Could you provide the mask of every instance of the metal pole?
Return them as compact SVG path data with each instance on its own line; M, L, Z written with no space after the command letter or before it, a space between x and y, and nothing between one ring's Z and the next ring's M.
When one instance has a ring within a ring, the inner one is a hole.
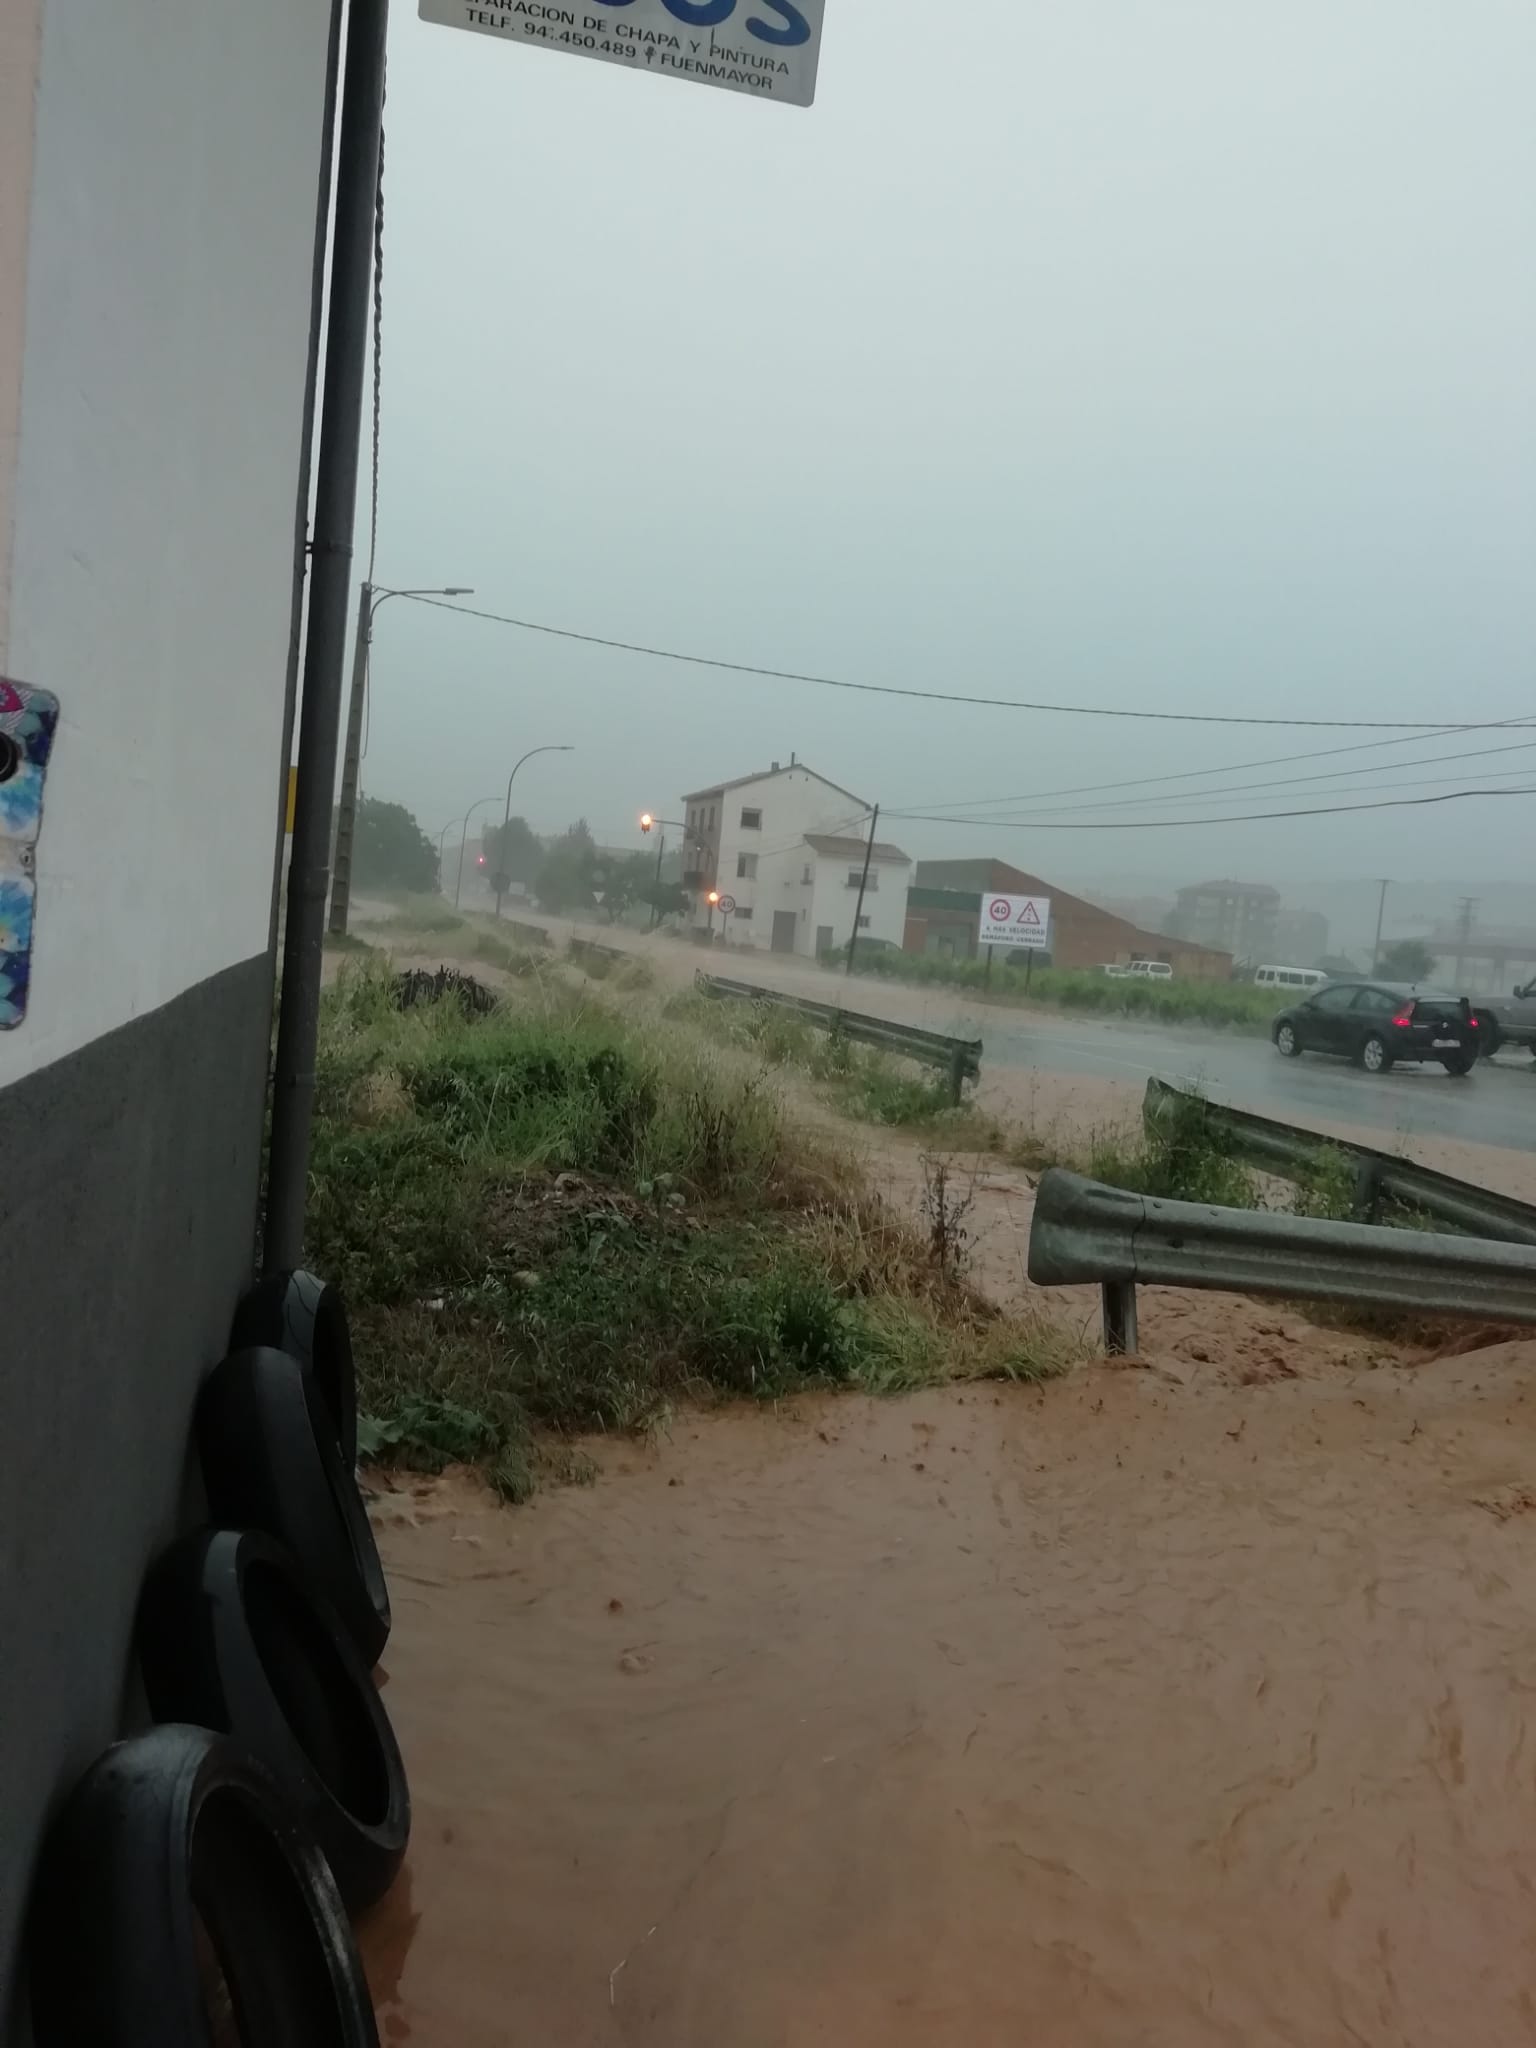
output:
M361 739L367 669L371 644L374 601L372 585L365 579L360 590L336 832L329 924L331 935L344 936L348 927L353 845L360 773Z
M1138 1333L1136 1287L1134 1281L1104 1281L1101 1285L1104 1342L1106 1354L1112 1356L1134 1354L1138 1347Z
M342 669L361 438L382 117L388 0L351 0L337 141L337 169L330 294L318 457L309 614L299 729L298 778L274 1075L263 1262L268 1272L293 1269L301 1259L314 1095L332 801L335 784Z
M573 746L567 744L542 746L530 750L516 762L508 780L504 812L501 860L504 864L507 832L510 820L510 802L513 783L518 772L527 760L548 751L574 751ZM495 916L500 919L503 893L499 885L496 891ZM499 865L497 871L498 882L505 872L504 865Z
M1380 883L1380 891L1371 969L1373 975L1378 971L1385 902L1390 881L1383 879Z
M649 930L654 930L659 922L659 895L665 845L665 830L659 828L658 852L653 890L653 897Z
M465 847L467 840L467 830L469 819L475 809L486 803L495 802L493 798L475 800L466 812L461 829L461 842L454 900L455 911L459 908Z
M989 990L991 984L994 946L989 943L986 950L986 959L984 977L984 988Z
M1024 996L1028 998L1030 990L1034 953L1032 948L1026 955L1025 981Z
M849 942L846 975L852 975L860 919L867 886L879 811L878 803L873 809L856 904L855 916Z

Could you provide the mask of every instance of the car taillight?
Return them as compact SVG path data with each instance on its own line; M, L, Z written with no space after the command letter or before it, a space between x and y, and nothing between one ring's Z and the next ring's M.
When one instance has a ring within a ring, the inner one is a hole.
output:
M1406 1028L1410 1026L1412 1021L1412 1008L1395 1015L1392 1021L1395 1028Z
M1479 1027L1479 1019L1475 1014L1470 1016L1466 1019L1469 1028L1475 1029Z

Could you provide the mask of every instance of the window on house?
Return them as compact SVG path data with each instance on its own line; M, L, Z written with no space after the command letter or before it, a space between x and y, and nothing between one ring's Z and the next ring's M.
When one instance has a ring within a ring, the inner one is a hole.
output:
M736 872L738 879L755 879L758 871L758 855L746 853L738 853Z
M810 887L813 883L813 870L811 864L805 864L803 868L802 879L802 885Z
M863 876L862 866L848 870L847 887L855 889L859 889ZM865 887L866 894L878 890L878 873L871 867Z
M742 808L740 822L742 829L758 830L762 829L762 814L761 809L753 808Z
M738 904L734 912L734 917L738 920L750 920L754 914L751 906Z
M708 829L713 830L715 825L716 813L716 806L710 805L708 815Z
M870 928L871 922L871 916L868 914L861 914L857 919L857 925L860 930Z

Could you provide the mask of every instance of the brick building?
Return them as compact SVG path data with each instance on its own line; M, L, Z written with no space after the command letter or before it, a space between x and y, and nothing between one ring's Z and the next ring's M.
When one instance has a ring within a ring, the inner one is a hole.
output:
M994 891L1051 898L1050 958L1055 967L1092 968L1144 959L1167 961L1177 977L1223 981L1231 976L1232 960L1229 953L1145 930L1041 878L995 859L918 862L909 892L903 946L909 952L964 958L975 957L982 894Z

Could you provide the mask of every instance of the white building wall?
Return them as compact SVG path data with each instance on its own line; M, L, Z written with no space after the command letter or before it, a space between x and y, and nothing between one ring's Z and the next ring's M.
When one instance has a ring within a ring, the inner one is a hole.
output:
M857 888L848 886L849 872L862 868L862 853L845 858L816 855L814 888L807 892L812 902L805 951L815 954L817 928L832 926L834 948L845 947L852 932L858 896ZM863 914L871 920L861 936L901 944L910 864L904 862L872 861L870 879L879 885L866 891Z
M795 884L807 855L800 843L807 832L847 831L860 814L860 801L827 783L806 767L797 765L726 790L719 801L722 806L718 889L743 904L751 904L754 914L750 921L731 919L728 929L731 943L768 948L771 944L773 909L802 908L799 894L784 887L785 858L792 855ZM738 854L756 854L759 874L753 882L737 876ZM761 830L744 830L739 823L743 809L761 810ZM707 923L707 905L696 905L695 923Z
M34 152L29 183L6 165L9 194L31 191L19 384L19 449L7 490L11 530L9 606L0 601L0 674L56 693L62 712L43 799L29 1011L23 1026L0 1035L0 1087L266 948L282 776L281 747L328 13L313 0L43 0ZM0 412L17 366L3 360L20 292L9 197L1 206ZM27 0L13 48L24 54Z

